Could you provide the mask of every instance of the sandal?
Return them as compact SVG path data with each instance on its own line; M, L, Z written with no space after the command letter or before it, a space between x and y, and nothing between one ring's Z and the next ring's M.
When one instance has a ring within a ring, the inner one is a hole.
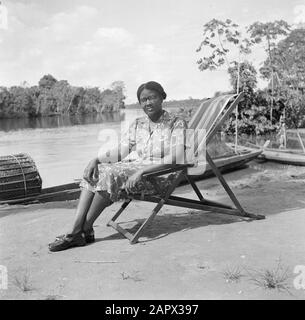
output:
M87 244L89 244L95 242L95 238L94 229L92 228L86 231L82 231L84 232L85 239Z
M55 252L65 250L74 247L84 246L87 244L84 236L83 232L79 232L81 233L73 234L68 234L56 239L54 242L49 244L49 249L51 252Z
M92 228L87 231L83 231L87 245L88 244L95 242L95 240L94 229ZM64 234L57 236L55 241L63 239L66 235L67 234Z

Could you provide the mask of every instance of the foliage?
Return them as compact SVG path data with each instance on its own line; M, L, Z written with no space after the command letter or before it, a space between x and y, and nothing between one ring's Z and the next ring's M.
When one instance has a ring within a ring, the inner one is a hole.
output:
M45 75L40 79L39 84L38 82L40 88L46 89L50 89L54 86L57 81L52 75L48 74L49 75Z
M290 26L286 21L282 20L277 20L273 22L268 22L264 23L260 22L256 22L250 25L247 30L250 35L251 41L252 43L256 43L257 44L263 42L264 40L268 42L267 43L268 47L267 48L268 50L275 46L275 42L278 38L280 36L286 36L290 30Z
M305 100L304 94L305 82L305 62L304 58L305 54L305 29L296 29L291 31L289 35L278 43L272 50L271 53L273 60L273 68L276 75L274 91L274 95L276 98L281 100L286 107L285 111L286 115L286 125L290 128L299 128L305 126L305 110L304 106ZM270 58L268 57L264 62L264 64L260 71L263 77L269 79L271 78L271 72L269 67L270 63Z
M279 75L281 81L290 87L295 88L300 88L301 84L304 88L305 78L305 29L295 29L283 40L279 42L273 53L273 57L275 69ZM269 61L265 61L265 64Z
M286 91L285 88L281 90L281 97L285 104L285 113L286 121L285 121L288 128L304 128L305 126L305 97L304 93L300 92L300 90L293 90L289 88L286 87Z
M238 25L230 20L221 21L213 19L204 25L203 38L197 52L203 51L203 57L197 61L200 70L214 70L226 64L227 65L233 92L244 92L244 99L240 102L237 126L239 133L252 134L265 134L276 130L285 106L287 123L289 127L299 127L305 125L305 110L304 106L305 70L305 29L297 29L290 32L290 25L282 20L266 23L256 22L247 27L247 37L243 38ZM233 59L229 60L229 55L235 52L235 56L243 54L250 54L252 46L263 44L268 57L260 71L264 78L270 80L271 88L255 91L257 86L257 72L252 64L248 60L240 63ZM234 113L228 120L225 126L225 132L235 134L236 117ZM279 79L275 87L275 75Z
M257 72L254 66L249 62L247 61L241 62L238 69L238 64L235 60L235 62L233 62L233 66L228 69L228 72L230 76L230 82L233 88L234 92L244 92L248 99L246 100L252 99L252 98L254 94L254 89L256 88L257 84ZM239 72L239 87L237 91L238 79L238 70Z
M279 111L274 113L273 119L271 123L269 109L268 98L269 96L266 90L258 90L250 96L245 95L245 98L240 102L239 106L239 110L237 126L239 134L245 134L250 135L255 134L262 135L267 134L273 132L278 128L277 124L280 118L281 112L279 103L275 103L275 110L279 109ZM224 131L229 134L235 134L236 118L234 113L228 120L225 125Z
M91 88L73 87L65 80L57 80L51 75L45 75L40 80L38 86L15 86L10 88L0 87L0 117L4 118L23 117L45 116L57 114L80 114L110 112L114 112L124 107L124 101L125 97L124 92L125 87L123 81L117 81L112 84L110 88L102 91L96 87Z
M239 27L236 23L233 23L229 18L224 21L213 19L204 25L203 35L203 39L200 45L197 50L197 52L204 51L204 56L200 58L197 62L201 71L208 70L214 70L226 64L229 69L230 63L228 60L228 56L229 52L233 50L232 47L238 47L239 53L243 53L247 54L250 53L250 48L251 44L249 40L242 37Z
M240 134L265 134L273 131L277 128L274 123L271 123L268 104L268 96L265 91L255 91L257 84L257 72L253 65L250 62L246 61L240 64L239 69L240 74L239 91L244 93L244 97L240 103L239 102L237 129ZM230 75L230 81L235 93L237 90L237 84L238 64L234 63L233 67L230 67L228 71ZM234 134L236 129L236 115L232 114L226 124L225 129L226 133Z
M270 117L272 118L274 94L274 74L275 70L274 59L274 54L275 50L278 40L278 38L287 36L290 30L290 25L286 21L282 20L277 20L273 22L262 23L260 22L256 22L249 26L247 31L249 34L252 44L261 44L259 43L265 44L265 49L268 56L268 64L264 68L268 70L269 75L268 79L270 80L271 84L271 96Z

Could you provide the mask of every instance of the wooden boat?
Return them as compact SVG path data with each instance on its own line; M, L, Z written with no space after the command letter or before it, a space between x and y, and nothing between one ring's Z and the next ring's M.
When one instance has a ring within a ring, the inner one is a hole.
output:
M58 201L63 201L79 199L78 198L80 194L79 184L77 181L73 183L65 184L61 185L42 189L41 193L36 196L32 196L24 198L9 200L4 201L0 201L0 205L9 204L11 205L16 204L38 203L42 203Z
M258 157L259 159L276 162L283 163L288 165L292 165L305 166L305 153L300 150L294 149L289 149L269 148L267 147L269 141L267 141L264 146L259 146L254 144L248 143L246 144L250 146L251 147L247 149L257 150L261 150L262 152ZM228 144L231 148L235 148L233 144Z
M242 148L244 147L238 149L238 154L224 157L213 158L214 162L219 169L223 173L229 172L240 168L252 160L259 156L262 152L262 150L255 150L248 148ZM197 167L195 167L188 169L188 174L192 176L196 180L200 180L208 178L214 175L209 165L205 163L199 163Z
M271 161L288 164L289 165L294 165L305 166L305 153L299 152L295 151L297 150L281 149L265 148L261 154L261 158Z
M40 203L74 200L78 199L80 194L79 181L71 183L52 187L42 189L41 195L34 196L23 198L11 200L4 201L0 201L0 205L4 205L6 204L13 205L17 204ZM214 162L220 170L223 173L235 170L242 168L245 164L254 159L261 154L262 150L251 150L248 148L242 148L237 155L215 158L214 157ZM204 163L199 163L198 166L188 169L190 174L194 180L202 180L210 177L214 175L210 167Z
M271 161L283 163L290 165L294 165L305 166L305 148L303 140L301 136L303 133L302 129L292 129L286 131L286 135L285 139L286 143L285 146L289 143L290 146L294 145L296 147L295 149L290 148L272 148L268 147L263 148L263 152L261 156L264 159ZM299 149L296 148L299 147Z

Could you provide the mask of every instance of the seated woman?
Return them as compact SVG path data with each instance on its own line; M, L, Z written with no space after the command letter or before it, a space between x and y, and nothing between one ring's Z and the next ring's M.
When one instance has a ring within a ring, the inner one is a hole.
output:
M184 120L163 110L162 104L167 95L159 83L151 81L139 86L137 93L138 100L146 115L135 120L121 140L120 144L115 149L99 153L98 157L89 162L80 185L81 193L76 212L76 217L73 225L67 234L58 236L54 242L49 245L49 250L53 252L67 249L72 247L81 246L94 242L93 224L104 209L119 200L128 198L128 194L137 193L154 194L169 187L176 173L156 178L152 181L147 179L142 175L170 167L177 163L184 163L186 130L187 124ZM127 157L134 149L138 157L132 160Z

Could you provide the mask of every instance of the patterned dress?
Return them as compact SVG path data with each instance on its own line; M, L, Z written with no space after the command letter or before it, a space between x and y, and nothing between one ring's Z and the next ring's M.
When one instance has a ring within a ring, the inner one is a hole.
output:
M85 188L93 192L107 192L113 202L128 198L128 195L123 187L128 178L140 169L142 169L153 164L159 163L164 156L168 155L173 148L181 144L185 146L185 141L187 125L185 120L178 117L163 110L163 113L157 122L152 122L148 116L144 116L135 120L121 139L120 144L129 147L130 155L121 161L116 163L109 164L103 163L99 165L99 176L96 182L92 184L83 179L80 184L80 188ZM167 189L172 183L177 174L176 172L161 176L148 179L144 177L138 182L132 190L132 193L141 194L157 194L162 190L164 194Z

